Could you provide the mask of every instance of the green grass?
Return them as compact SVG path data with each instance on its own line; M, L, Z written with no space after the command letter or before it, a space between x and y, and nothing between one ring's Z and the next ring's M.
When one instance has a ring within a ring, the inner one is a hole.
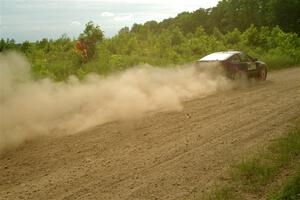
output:
M268 198L268 200L299 200L300 198L300 168L298 168L297 172L294 177L293 177L286 181L280 191L274 194L270 194Z
M271 163L261 160L257 158L254 158L249 160L245 160L233 167L233 178L234 178L236 182L241 182L239 183L243 185L244 190L248 192L259 192L262 186L268 183L269 179L273 177L273 175L276 171L276 167Z
M281 171L288 167L293 161L300 159L300 126L291 130L284 136L276 140L264 151L247 158L231 166L229 173L230 179L224 183L219 183L213 191L206 195L206 199L231 199L238 194L248 194L260 197L263 195L266 186L272 182ZM274 199L300 199L300 196L295 197L295 193L299 193L300 181L299 171L296 176L291 181L287 183L279 194ZM237 199L243 199L242 197Z
M261 188L270 182L282 168L290 163L294 159L299 158L300 152L300 127L292 130L285 136L277 140L272 144L271 144L267 150L259 155L255 155L253 158L249 158L244 160L233 167L233 171L232 175L234 179L240 181L246 191L255 192L260 192Z

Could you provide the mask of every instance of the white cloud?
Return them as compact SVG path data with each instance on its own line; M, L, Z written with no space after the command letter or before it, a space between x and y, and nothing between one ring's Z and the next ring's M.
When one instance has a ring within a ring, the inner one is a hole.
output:
M114 13L108 12L102 12L101 15L103 17L113 17L116 15Z
M82 24L80 22L76 21L72 21L70 25L75 26L82 26Z
M118 15L114 17L114 20L117 21L126 21L134 19L133 18L133 14L121 14L123 15Z

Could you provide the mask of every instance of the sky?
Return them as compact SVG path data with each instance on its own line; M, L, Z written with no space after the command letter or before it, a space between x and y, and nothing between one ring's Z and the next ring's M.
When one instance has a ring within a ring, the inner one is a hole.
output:
M55 39L59 37L63 34L67 34L71 38L77 38L79 34L83 32L85 25L88 21L92 21L99 25L106 37L111 37L117 33L120 29L126 26L130 27L135 23L143 23L152 20L160 21L170 17L174 17L179 13L185 11L193 11L202 8L207 8L216 6L219 0L130 0L0 0L0 38L13 38L18 42L22 42L26 40L33 41L40 40L43 38L50 38Z

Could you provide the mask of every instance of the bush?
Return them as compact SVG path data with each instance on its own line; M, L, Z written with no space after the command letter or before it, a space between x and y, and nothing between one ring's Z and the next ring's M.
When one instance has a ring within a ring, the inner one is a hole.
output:
M270 70L280 69L296 65L297 64L298 64L297 60L291 56L286 54L283 52L277 49L273 50L272 50L265 54L260 57L260 59L267 63L268 66Z

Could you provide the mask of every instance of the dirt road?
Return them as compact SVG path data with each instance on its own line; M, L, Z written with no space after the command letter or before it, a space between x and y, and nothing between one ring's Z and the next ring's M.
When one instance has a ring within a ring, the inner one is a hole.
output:
M294 121L299 119L300 109L300 67L270 73L269 77L267 82L224 92L204 98L185 102L183 111L151 114L139 120L109 123L81 133L69 136L46 138L41 138L27 143L15 150L0 156L0 199L117 199L192 199L211 185L218 175L222 174L231 162L264 145L284 132Z

